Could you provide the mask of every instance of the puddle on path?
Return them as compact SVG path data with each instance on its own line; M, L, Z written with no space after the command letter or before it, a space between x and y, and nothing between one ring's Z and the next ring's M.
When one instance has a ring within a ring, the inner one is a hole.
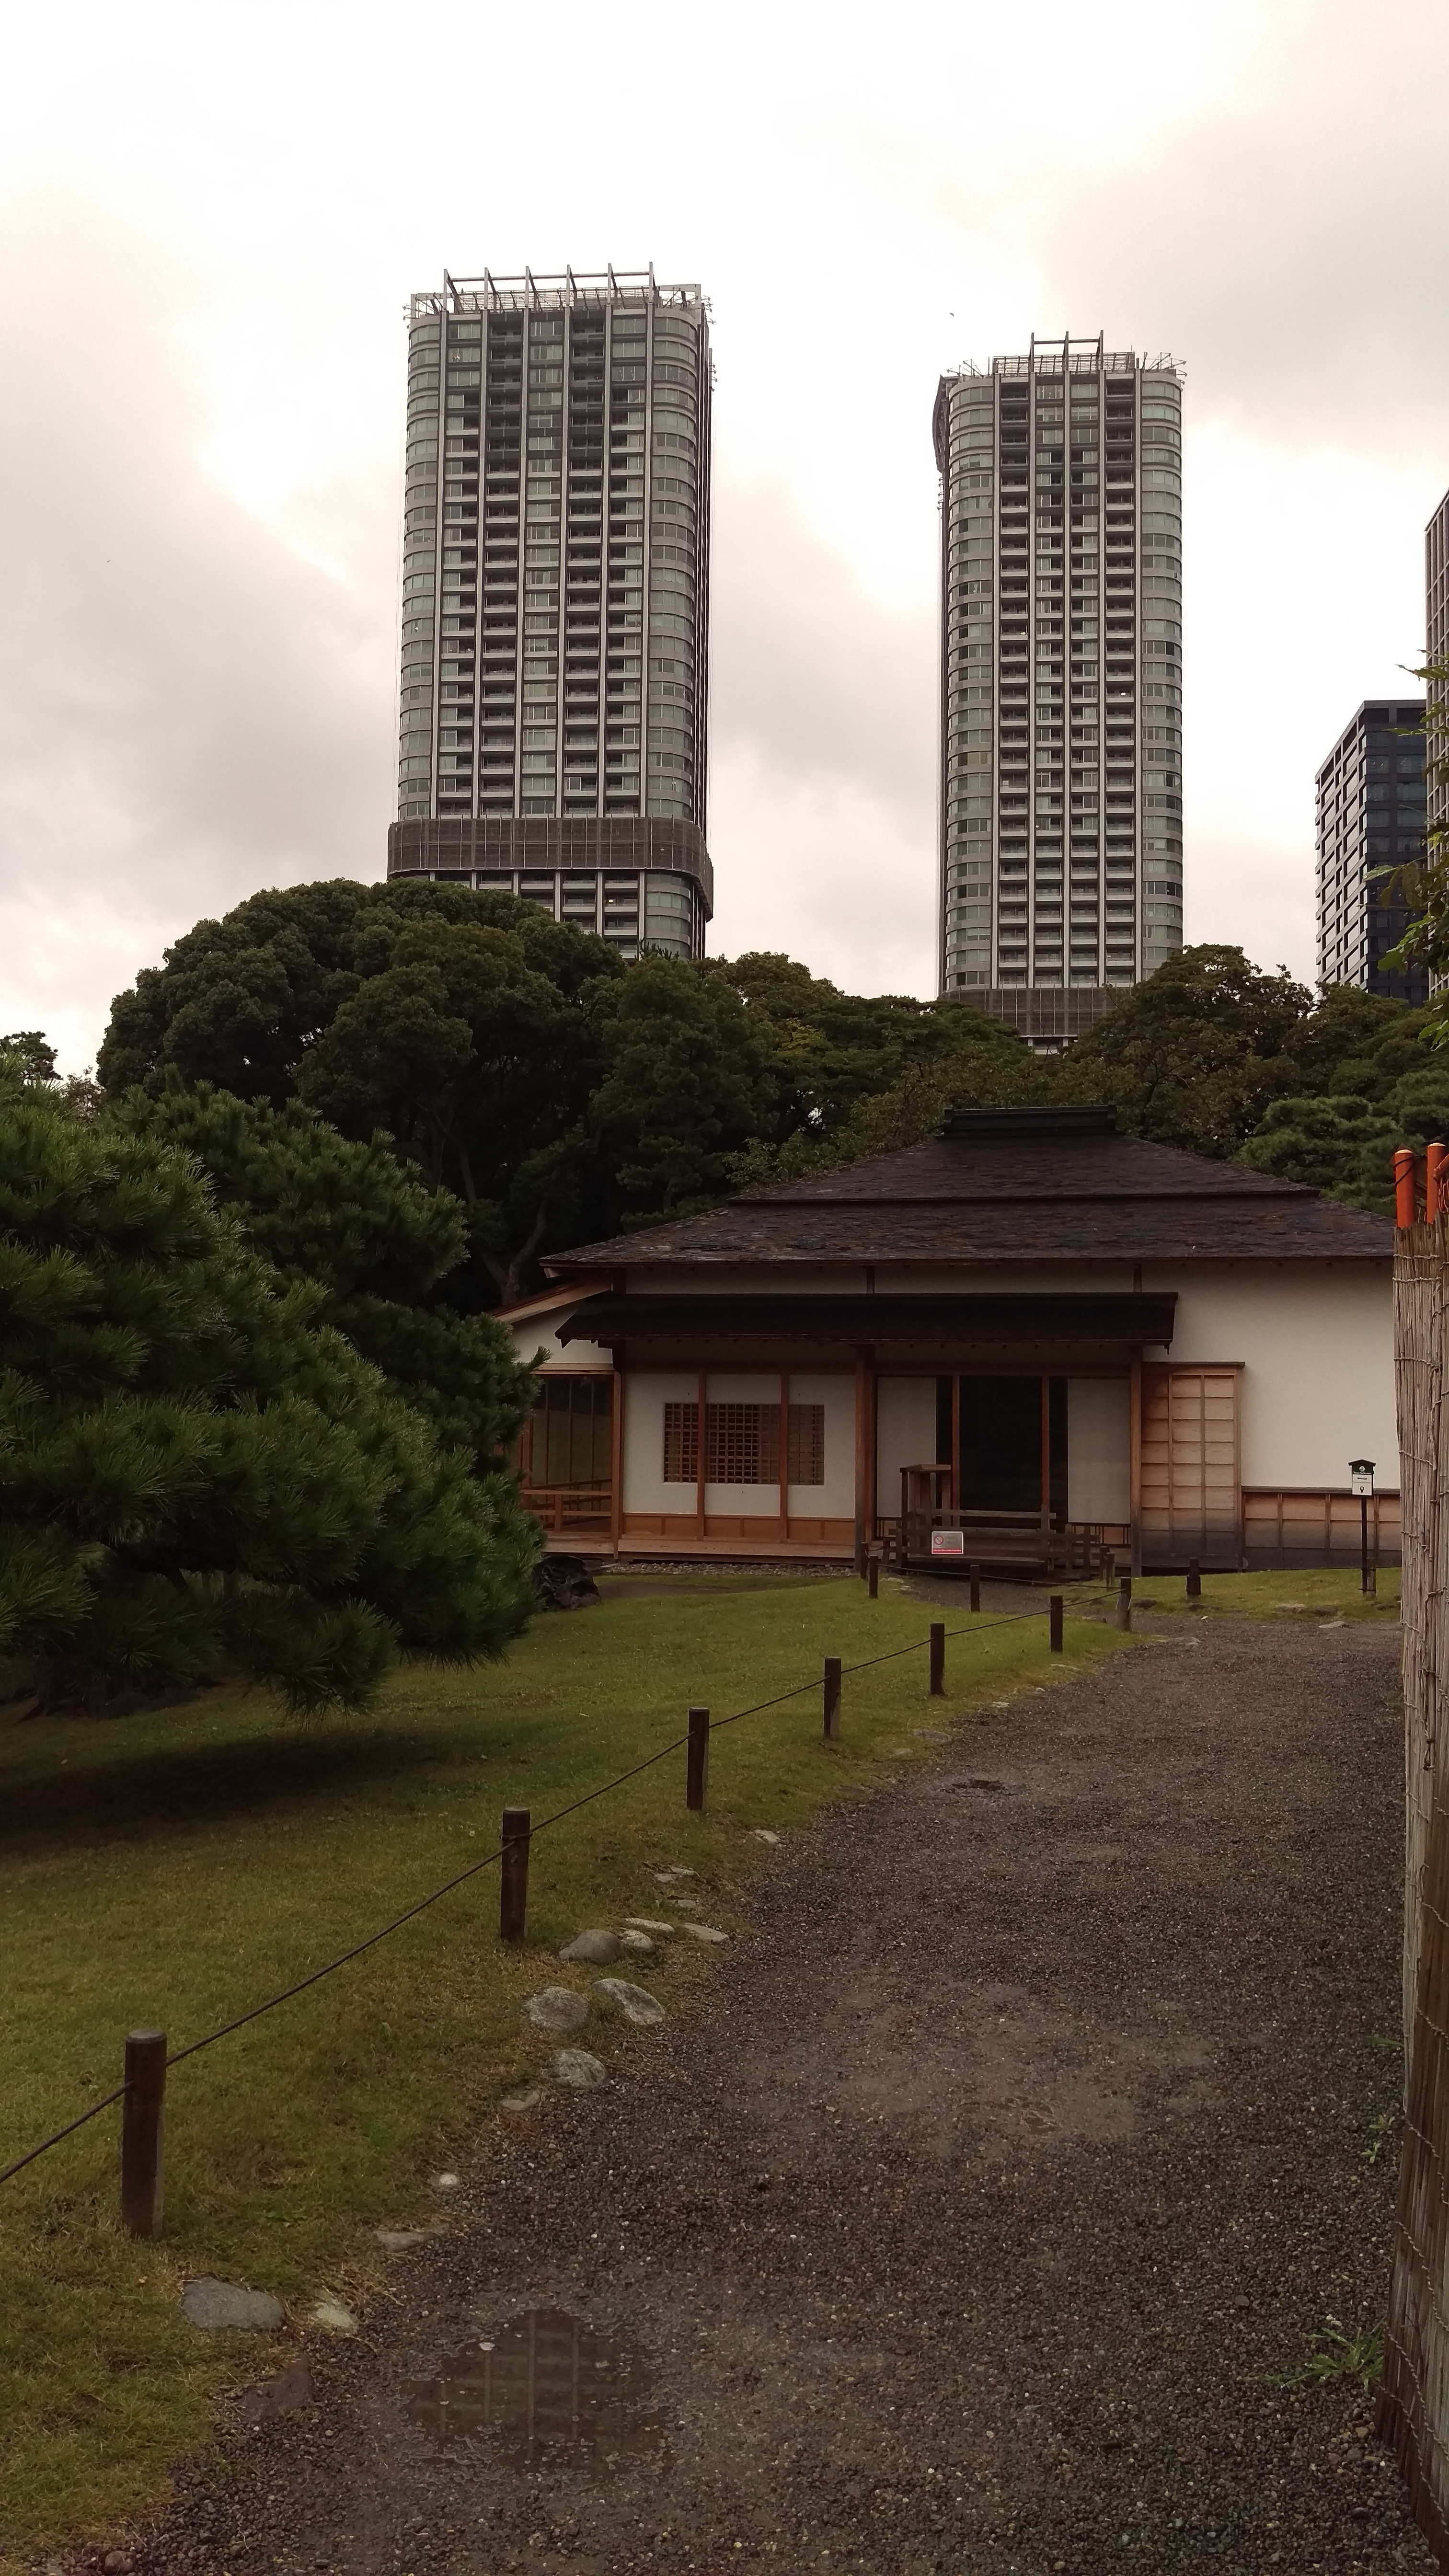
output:
M666 2448L658 2413L650 2406L651 2373L640 2349L625 2337L601 2332L565 2310L535 2309L509 2320L492 2338L473 2342L446 2359L435 2376L411 2383L407 2414L443 2448L491 2430L513 2466L530 2467L550 2448L566 2452L597 2476L605 2476L625 2459L645 2455L663 2460Z

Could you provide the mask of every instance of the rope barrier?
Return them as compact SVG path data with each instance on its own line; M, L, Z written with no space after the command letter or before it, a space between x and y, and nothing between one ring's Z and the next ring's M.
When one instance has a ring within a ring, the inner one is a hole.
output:
M168 2070L262 2017L357 1959L463 1884L503 1860L505 1846L500 1844L347 1950L268 1999L165 2057ZM622 1773L570 1802L531 1828L530 1838L559 1824L644 1773L688 1744L688 1734L680 1734ZM0 2171L2 2185L125 2096L128 2088L124 2083ZM818 1674L796 1686L723 1718L709 1720L711 1733L821 1688ZM984 1619L977 1616L967 1628L947 1632L947 1640L979 1636L991 1629L1044 1616L1035 1610ZM929 1637L842 1668L842 1679L927 1648Z

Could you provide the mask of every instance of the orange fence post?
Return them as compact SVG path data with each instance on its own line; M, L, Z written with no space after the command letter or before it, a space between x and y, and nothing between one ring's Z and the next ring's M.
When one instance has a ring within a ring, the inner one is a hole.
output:
M1415 1159L1411 1149L1396 1149L1393 1158L1396 1226L1405 1228L1415 1223L1416 1203Z

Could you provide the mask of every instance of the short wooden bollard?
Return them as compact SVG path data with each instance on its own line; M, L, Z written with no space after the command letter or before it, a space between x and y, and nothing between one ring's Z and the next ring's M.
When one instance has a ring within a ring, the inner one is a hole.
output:
M1189 1560L1186 1582L1186 1598L1198 1600L1201 1596L1201 1578L1200 1561L1195 1558Z
M525 1940L531 1824L530 1810L512 1808L503 1810L500 1891L500 1938L506 1942L521 1943Z
M1116 1578L1116 1562L1114 1553L1109 1550L1104 1552L1102 1562L1104 1587L1110 1590Z
M1132 1576L1126 1575L1119 1579L1115 1617L1115 1625L1118 1630L1129 1631L1131 1626Z
M1063 1650L1064 1597L1059 1595L1049 1596L1049 1647L1052 1654L1061 1654Z
M826 1738L833 1739L838 1737L840 1729L841 1665L840 1658L825 1658L823 1688L823 1731Z
M934 1696L943 1696L945 1692L945 1644L946 1632L944 1623L931 1623L929 1630L929 1695Z
M876 1553L872 1552L869 1558L867 1568L867 1579L868 1597L872 1600L877 1600L879 1592L880 1560Z
M708 1708L691 1707L688 1714L687 1782L687 1809L693 1812L703 1812L706 1808L710 1730Z
M125 2091L122 2107L121 2164L121 2218L124 2229L133 2236L150 2239L161 2234L163 2209L163 2144L167 2043L164 2031L138 2028L127 2034L124 2056Z
M981 1608L981 1568L979 1562L972 1562L969 1567L969 1608L972 1613L979 1613Z

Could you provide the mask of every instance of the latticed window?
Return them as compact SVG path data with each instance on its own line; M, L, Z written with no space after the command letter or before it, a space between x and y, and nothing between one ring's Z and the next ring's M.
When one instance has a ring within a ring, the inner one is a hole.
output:
M824 1481L824 1444L825 1408L823 1404L791 1404L788 1411L788 1483L792 1486L821 1485Z
M706 1483L780 1485L780 1407L770 1403L709 1403L706 1407ZM789 1405L787 1435L787 1480L790 1485L822 1484L824 1480L824 1405ZM698 1484L698 1405L673 1401L664 1406L663 1479L666 1483Z

